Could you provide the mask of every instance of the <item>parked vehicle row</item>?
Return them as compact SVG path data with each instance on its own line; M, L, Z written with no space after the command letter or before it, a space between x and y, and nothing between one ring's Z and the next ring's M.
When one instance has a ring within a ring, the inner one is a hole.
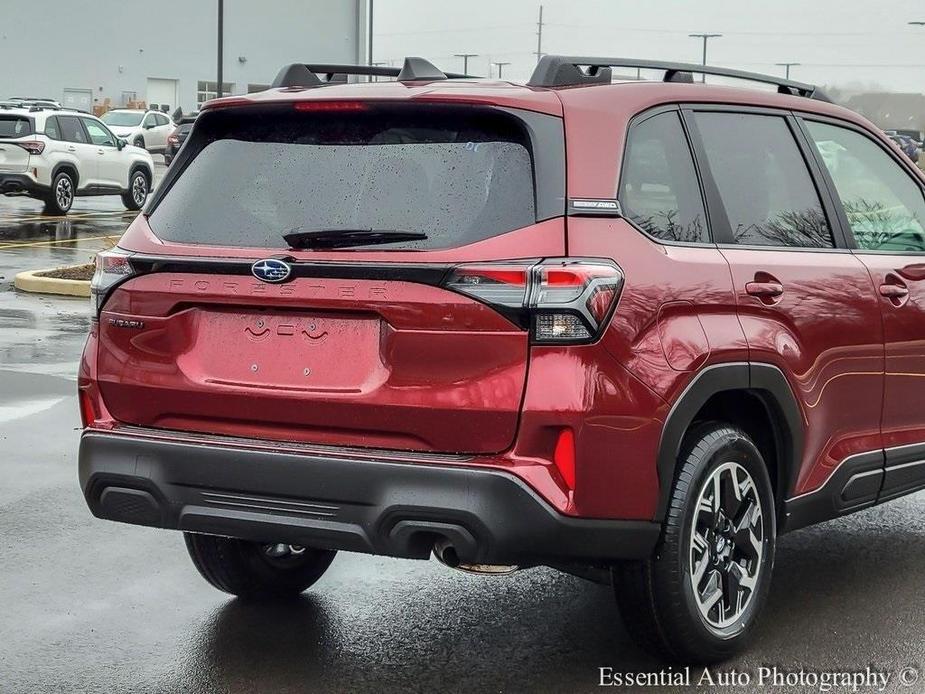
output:
M918 162L922 148L922 143L909 135L895 130L886 130L885 133L900 149L900 150L914 162Z
M76 196L119 195L127 209L138 210L144 204L154 180L154 163L148 151L129 144L117 136L99 119L89 114L57 108L49 109L33 106L26 109L9 108L0 110L0 195L22 195L45 201L45 213L57 215L67 214Z
M176 154L189 135L198 114L194 113L181 117L174 132L167 137L167 145L164 154L165 164L169 166L172 162Z
M91 291L95 317L80 369L80 481L88 506L99 518L184 531L191 559L207 581L223 591L250 598L295 596L316 582L340 550L423 559L433 554L450 567L491 574L544 564L612 582L625 624L647 648L668 659L711 663L731 656L751 638L768 594L778 535L925 489L925 271L925 178L872 124L799 82L696 65L546 55L527 85L467 80L464 89L425 60L408 58L393 82L347 84L329 76L330 66L287 65L269 92L207 103L144 215L137 216L114 250L99 254ZM771 83L775 92L700 84L694 72ZM661 69L665 82L612 83L611 68Z

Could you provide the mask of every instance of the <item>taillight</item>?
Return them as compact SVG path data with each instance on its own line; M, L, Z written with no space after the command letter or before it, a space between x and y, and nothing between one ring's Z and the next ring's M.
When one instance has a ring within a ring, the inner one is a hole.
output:
M168 142L175 145L178 144L179 141L177 136L172 134L172 135L168 136Z
M87 390L81 389L78 391L81 421L84 429L97 420L97 414L91 396Z
M41 141L25 141L15 143L24 149L32 155L39 155L44 151L45 143Z
M118 248L108 250L97 253L95 261L96 268L91 283L90 291L91 305L94 311L94 315L98 317L101 310L111 290L117 285L134 274L130 261L131 253Z
M468 295L494 307L523 327L530 329L533 342L547 344L573 344L591 342L599 337L619 296L623 281L622 271L609 261L582 259L548 259L540 262L467 264L456 267L445 284L446 288Z

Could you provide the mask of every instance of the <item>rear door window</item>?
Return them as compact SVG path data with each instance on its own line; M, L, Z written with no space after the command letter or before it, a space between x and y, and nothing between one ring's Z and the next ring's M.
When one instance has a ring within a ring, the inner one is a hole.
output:
M376 245L377 250L449 248L468 244L536 223L533 170L529 137L515 117L501 111L439 107L360 106L350 110L297 112L290 107L257 118L213 113L199 124L191 152L195 155L149 216L150 227L161 239L185 243L243 247L286 248L283 234L320 231L397 231L427 234L426 239Z
M707 160L728 217L734 242L743 245L812 248L831 248L835 246L831 229L806 163L785 119L779 116L721 112L697 112L694 117L703 142Z
M0 114L0 138L19 138L33 134L33 128L31 119L25 116L11 115Z
M56 140L61 140L62 137L58 121L56 117L50 117L46 120L45 127L45 133L47 137Z
M58 121L62 136L65 141L77 143L88 143L88 138L84 130L76 116L58 116Z
M654 116L633 127L630 133L621 181L620 200L623 213L647 233L661 240L679 242L698 243L709 242L701 193L689 146L677 111Z
M920 185L885 151L870 139L850 129L819 122L806 121L806 126L830 174L840 198L854 238L860 249L902 252L925 252L925 199Z

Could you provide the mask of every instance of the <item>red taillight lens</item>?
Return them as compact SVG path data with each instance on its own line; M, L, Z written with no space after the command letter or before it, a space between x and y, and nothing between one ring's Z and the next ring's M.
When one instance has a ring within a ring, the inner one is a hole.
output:
M85 428L97 420L97 414L91 397L86 390L78 390L81 420L84 428Z
M594 341L599 336L619 296L624 276L615 265L606 261L569 259L548 259L542 262L530 261L519 263L489 263L457 266L444 286L491 305L522 326L531 328L533 341L537 343L578 343Z
M567 487L571 490L575 490L575 449L574 434L572 428L564 428L560 432L554 452L553 461Z
M294 104L295 110L305 112L328 111L359 111L364 110L368 107L364 102L356 101L299 101Z
M15 143L33 155L39 155L44 151L45 143L41 141L25 141Z
M168 142L175 145L179 143L178 137L175 135L170 135L168 138Z

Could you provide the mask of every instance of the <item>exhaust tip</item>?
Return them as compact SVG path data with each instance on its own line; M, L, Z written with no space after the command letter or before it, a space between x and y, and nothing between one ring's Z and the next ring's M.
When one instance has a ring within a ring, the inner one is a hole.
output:
M434 545L433 552L436 557L440 562L449 567L454 569L460 567L460 561L456 549L450 544L444 540Z

